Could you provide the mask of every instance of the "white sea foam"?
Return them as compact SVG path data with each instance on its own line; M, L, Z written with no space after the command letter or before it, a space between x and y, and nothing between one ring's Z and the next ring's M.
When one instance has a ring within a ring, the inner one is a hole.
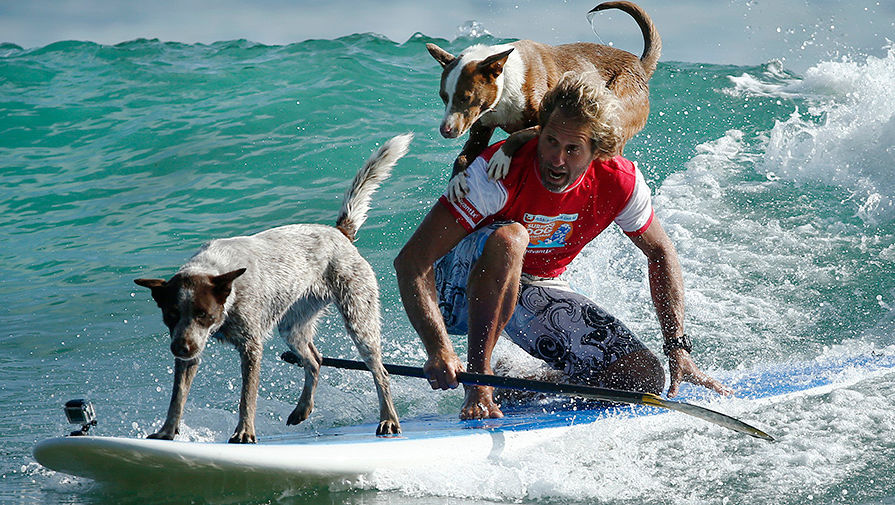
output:
M759 167L772 179L778 178L803 184L819 184L842 187L850 192L854 214L870 225L888 222L895 218L895 177L891 176L895 160L895 91L891 88L895 78L895 48L889 46L885 57L845 58L839 61L825 61L809 68L802 78L789 75L776 63L770 63L761 75L744 74L729 77L734 86L723 90L727 95L751 97L773 97L808 100L809 106L794 111L789 118L777 122L771 132L764 160Z
M719 139L697 146L697 154L685 166L686 170L670 175L655 192L654 203L657 215L678 249L686 284L687 330L697 336L701 359L709 364L746 366L795 354L809 359L820 347L805 344L817 339L837 339L837 335L816 335L817 323L831 314L829 291L853 283L855 296L863 296L862 270L866 261L892 263L894 256L889 235L867 235L857 220L841 221L856 216L868 225L890 222L895 216L895 177L890 176L895 162L895 95L889 87L895 80L895 50L883 58L868 58L863 62L824 62L809 70L803 80L781 79L783 71L770 67L761 78L739 80L739 92L799 96L811 102L811 108L776 123L770 132L751 137L739 130L731 130ZM598 238L570 268L569 276L574 288L592 297L629 325L655 351L660 344L642 256L622 234L609 232ZM871 340L885 339L895 325L893 315L867 331ZM801 197L797 188L806 185L824 192L823 202ZM874 293L884 304L893 299L893 293Z
M765 96L787 98L798 96L797 88L800 81L796 79L790 78L772 73L766 73L765 77L769 78L767 81L748 73L744 73L738 76L729 76L730 81L734 84L734 88L726 88L721 92L733 96Z
M490 36L491 34L482 23L474 20L470 20L457 27L457 38L479 38L481 37Z
M580 425L558 438L475 465L435 464L417 468L372 474L361 485L366 488L395 491L412 496L434 496L506 502L537 501L584 503L602 502L725 503L725 497L735 503L742 500L739 489L748 489L751 503L771 503L779 500L783 489L789 498L809 499L837 490L837 484L870 463L885 463L876 448L863 443L867 433L893 431L895 423L884 392L895 386L891 372L887 375L850 376L828 389L795 394L772 402L738 399L716 399L706 406L761 425L778 439L771 444L673 413L637 418L616 417L593 425Z
M778 121L770 133L765 159L760 168L769 174L802 184L822 184L842 187L852 194L854 213L868 224L888 222L895 218L895 178L891 175L895 162L895 92L892 87L895 77L895 48L890 47L884 58L868 57L863 61L847 60L821 63L809 69L803 80L780 87L780 94L795 93L814 98L815 103L806 110L797 110L786 120Z
M772 216L743 211L735 202L767 191L773 183L766 181L749 182L743 179L756 154L747 149L742 131L732 130L720 139L698 146L696 156L687 163L684 170L668 177L654 195L654 204L658 218L676 246L684 274L686 293L686 330L694 336L701 360L705 366L745 366L784 355L799 347L800 340L815 318L816 307L794 295L799 289L792 283L809 284L830 277L829 267L814 265L812 250L828 248L831 236L809 226L793 231ZM649 347L658 352L662 344L650 294L644 257L623 234L608 232L587 247L571 267L568 276L574 288L592 297L632 328Z

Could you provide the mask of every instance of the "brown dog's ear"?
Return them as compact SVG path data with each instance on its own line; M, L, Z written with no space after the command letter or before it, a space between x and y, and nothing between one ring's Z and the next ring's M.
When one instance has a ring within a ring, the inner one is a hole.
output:
M232 282L246 272L246 268L241 268L211 278L211 281L214 287L214 295L217 301L222 305L224 304L232 289Z
M495 78L502 73L505 64L511 52L513 52L514 48L510 48L509 50L488 57L480 62L477 66L479 70L488 75L495 77Z
M438 46L432 43L427 43L426 47L429 53L440 63L442 67L445 67L452 63L456 58L455 56L449 53Z

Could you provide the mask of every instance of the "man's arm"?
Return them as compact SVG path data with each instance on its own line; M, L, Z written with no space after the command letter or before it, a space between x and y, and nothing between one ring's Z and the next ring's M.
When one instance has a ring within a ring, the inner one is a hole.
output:
M632 242L647 256L650 289L653 302L664 338L666 342L673 341L683 335L684 303L684 291L681 270L675 248L655 216L644 234L631 237ZM700 371L687 351L683 349L673 349L668 356L671 381L667 397L676 397L681 381L686 381L709 388L721 394L732 394L731 390L719 382Z
M434 274L434 262L451 250L468 233L441 203L436 203L394 261L401 298L410 321L422 340L428 355L424 370L433 389L445 389L458 387L457 372L463 371L463 365L454 350L439 309Z

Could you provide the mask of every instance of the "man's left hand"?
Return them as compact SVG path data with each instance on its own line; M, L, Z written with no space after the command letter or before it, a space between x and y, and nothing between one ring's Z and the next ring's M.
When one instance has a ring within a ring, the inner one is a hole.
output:
M671 383L667 393L668 398L672 398L677 395L681 382L685 381L711 389L722 395L728 396L733 394L733 390L699 370L689 353L683 349L673 349L668 357Z

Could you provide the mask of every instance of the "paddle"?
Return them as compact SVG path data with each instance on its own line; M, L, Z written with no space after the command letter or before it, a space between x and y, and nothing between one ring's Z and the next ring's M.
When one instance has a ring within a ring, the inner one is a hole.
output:
M660 407L684 413L744 434L770 441L774 440L772 436L756 428L730 416L699 406L678 401L666 400L654 394L626 391L563 383L555 383L502 376L463 372L459 372L458 381L467 385L477 385L519 390L567 395L612 402ZM324 357L321 365L339 368L368 371L367 367L363 362L334 358ZM385 369L392 375L426 378L422 368L400 365L384 364ZM298 356L291 351L281 354L281 359L289 363L301 365Z

